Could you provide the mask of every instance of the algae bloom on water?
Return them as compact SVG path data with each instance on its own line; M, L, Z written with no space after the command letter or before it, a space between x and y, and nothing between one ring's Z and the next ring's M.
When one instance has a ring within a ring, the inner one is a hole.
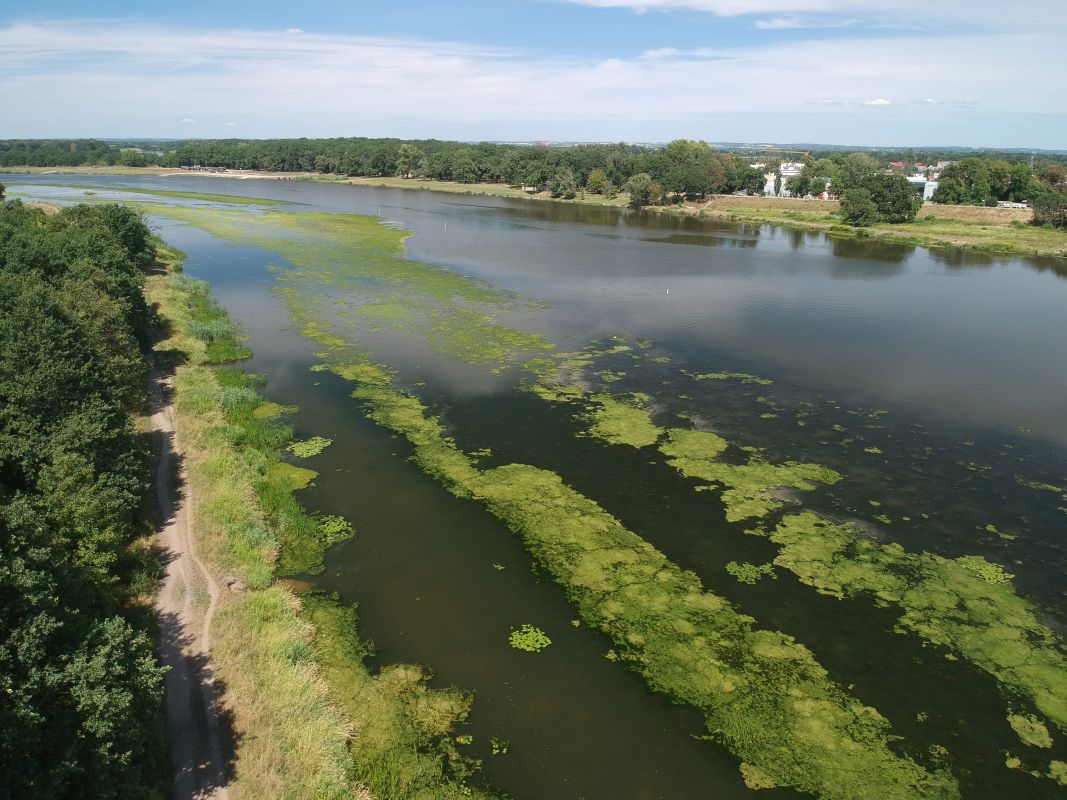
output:
M294 442L288 445L287 449L296 456L303 458L308 458L316 455L322 452L327 447L332 444L332 440L321 436L316 436L307 440Z
M509 637L509 642L512 647L529 652L539 652L552 644L551 639L541 630L530 624L523 624L520 629L512 631Z

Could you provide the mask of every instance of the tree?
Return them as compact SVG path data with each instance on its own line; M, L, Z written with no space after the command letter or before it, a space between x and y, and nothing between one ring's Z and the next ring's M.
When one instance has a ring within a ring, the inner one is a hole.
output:
M396 163L396 174L402 177L414 177L418 172L425 159L425 154L416 146L408 143L400 144L397 156Z
M477 181L479 176L472 158L466 151L461 151L456 154L452 160L452 164L451 168L453 180L465 183L472 183Z
M960 179L951 177L940 179L931 199L936 203L956 205L964 203L967 196L967 188Z
M610 182L606 173L603 169L597 168L591 171L586 182L586 188L589 192L597 194L605 194Z
M733 190L742 191L750 195L760 195L764 194L766 183L766 179L763 173L759 170L745 164L738 172L735 178L736 184Z
M1039 225L1049 224L1055 227L1063 228L1067 227L1067 193L1060 191L1045 191L1037 196L1034 201L1034 224Z
M647 173L643 172L633 176L626 182L623 188L630 196L629 205L634 208L639 208L653 203L659 199L662 194L662 187Z
M662 152L665 163L662 176L663 185L667 191L677 192L690 196L703 196L721 186L724 181L725 173L721 164L717 160L711 147L704 141L679 140L671 141Z
M861 188L866 189L877 208L882 221L895 224L911 222L915 219L922 202L911 185L902 175L868 175L862 182Z
M845 223L856 227L866 227L877 224L881 221L879 210L868 190L863 188L853 188L845 191L840 198L842 218Z
M561 197L565 199L573 199L577 193L577 188L574 174L570 168L566 168L553 175L549 182L548 187L553 197Z
M6 188L1 182L0 185L0 202L3 202L5 198L5 194Z
M879 167L879 162L871 156L865 153L849 153L846 157L835 159L837 169L832 180L832 191L841 198L846 190L860 187L864 178L876 172Z

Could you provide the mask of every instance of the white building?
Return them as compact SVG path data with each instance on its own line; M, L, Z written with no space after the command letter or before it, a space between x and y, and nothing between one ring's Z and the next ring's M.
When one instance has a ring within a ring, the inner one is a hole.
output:
M804 165L802 162L784 162L780 164L778 173L772 172L765 173L765 183L764 194L770 196L792 197L787 187L789 179L798 176ZM775 189L778 174L781 176L781 191L776 194Z
M931 199L938 185L938 181L934 180L929 180L926 176L919 174L905 177L906 179L916 190L923 198L924 202Z

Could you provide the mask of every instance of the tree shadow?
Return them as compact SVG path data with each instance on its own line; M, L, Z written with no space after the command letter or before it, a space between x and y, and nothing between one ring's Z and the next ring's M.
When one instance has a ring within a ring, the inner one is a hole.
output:
M236 732L233 714L221 701L226 692L226 685L215 673L207 655L197 651L197 645L183 630L178 614L168 612L159 615L160 639L159 643L164 662L173 666L165 675L165 729L173 775L173 800L192 800L212 797L217 789L227 787L235 777L235 754L240 738Z

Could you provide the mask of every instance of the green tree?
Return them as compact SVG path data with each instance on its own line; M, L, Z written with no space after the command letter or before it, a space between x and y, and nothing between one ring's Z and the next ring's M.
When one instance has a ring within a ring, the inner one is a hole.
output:
M452 164L451 168L453 180L460 182L469 183L476 182L479 178L474 162L470 155L465 151L461 151L456 154L452 160Z
M396 175L403 177L414 177L420 170L420 168L425 161L425 154L416 145L405 143L400 145L397 156L396 163Z
M1067 192L1049 190L1039 194L1034 200L1034 224L1041 225L1047 224L1060 228L1067 228Z
M846 190L860 187L864 178L877 172L880 164L876 159L865 153L850 153L836 161L837 168L832 181L832 191L841 198Z
M586 183L586 188L589 192L597 194L603 194L607 191L610 181L605 171L600 168L595 168L590 173Z
M662 194L662 187L647 173L639 173L632 177L625 183L623 188L629 195L629 205L634 208L639 208L657 202Z
M951 177L939 179L937 188L935 189L931 199L936 203L956 205L964 203L967 197L967 188L960 179Z
M840 198L842 218L845 223L856 227L866 227L878 224L881 220L878 207L873 200L870 192L863 188L853 188L845 191Z
M861 188L868 191L882 221L895 224L911 222L915 219L922 202L911 185L902 175L868 175L862 182Z
M3 202L5 200L5 196L6 188L1 182L0 185L0 202Z
M577 193L577 188L574 174L570 168L566 168L555 173L547 184L552 197L561 197L565 199L573 199Z

